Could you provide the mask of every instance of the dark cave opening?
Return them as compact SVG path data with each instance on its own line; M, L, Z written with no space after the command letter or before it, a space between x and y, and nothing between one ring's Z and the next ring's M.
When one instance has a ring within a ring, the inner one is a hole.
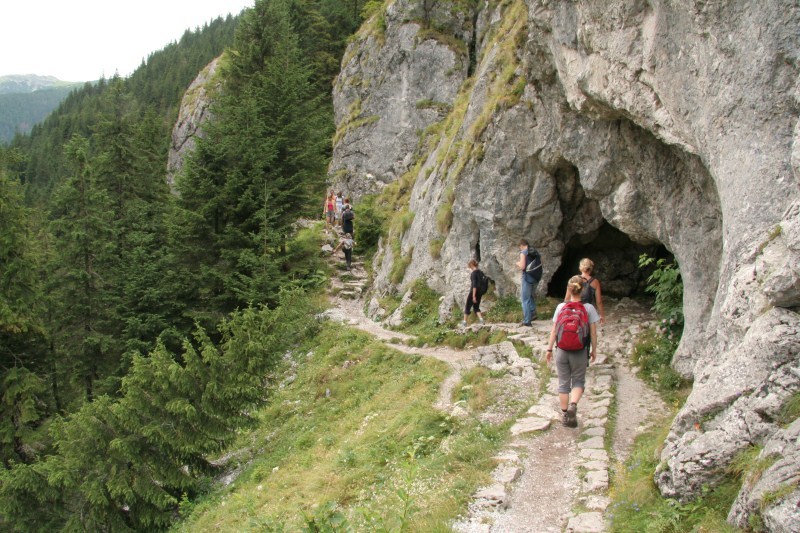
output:
M662 245L644 245L634 242L624 233L604 221L599 229L588 234L574 235L566 245L560 266L554 274L548 286L547 295L563 299L567 282L571 276L579 274L579 261L585 257L590 258L595 264L594 276L602 283L603 294L615 298L638 296L645 296L646 279L653 269L640 269L638 263L640 254L647 254L652 257L673 261L675 257Z

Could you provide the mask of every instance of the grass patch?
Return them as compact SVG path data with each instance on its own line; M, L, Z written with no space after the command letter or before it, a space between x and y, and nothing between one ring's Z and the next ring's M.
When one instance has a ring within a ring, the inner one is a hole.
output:
M491 373L487 368L481 367L474 367L465 373L462 377L460 385L454 391L452 400L455 402L464 402L472 412L480 412L486 409L493 401L496 395L497 391L491 387Z
M363 333L340 326L326 325L315 339L295 351L299 355L296 381L276 392L267 406L258 413L259 425L253 432L242 433L236 448L251 450L254 457L235 482L228 487L217 487L198 501L181 504L186 520L173 528L177 531L221 531L276 530L297 531L313 522L320 526L337 520L359 531L375 530L377 524L392 526L404 522L409 531L443 531L465 506L474 490L487 480L493 457L503 441L505 427L490 427L476 422L453 419L433 409L439 385L450 370L444 362L401 354Z
M778 417L778 422L784 426L793 423L800 415L800 392L795 392L793 396L784 404Z
M519 322L522 318L522 312L519 298L515 296L506 296L499 298L488 296L487 301L495 299L495 303L488 314L493 322ZM536 315L535 319L542 320L546 320L551 318L559 301L554 298L546 297L537 301L536 311Z
M459 309L446 323L439 323L439 315L440 295L431 289L423 279L418 279L411 289L412 293L411 301L402 311L402 321L399 330L412 335L417 338L409 344L420 347L425 345L436 346L446 345L458 349L462 349L468 346L482 346L499 343L507 339L507 333L500 331L493 332L487 328L482 328L476 331L465 331L457 328L462 316Z
M405 273L413 258L414 249L412 247L407 254L401 254L398 249L395 255L393 264L390 272L389 279L391 283L398 285L402 282L405 276Z
M454 187L450 186L444 191L443 200L438 209L436 215L436 225L437 229L441 235L447 235L451 228L453 220L453 206L455 199Z
M445 114L450 112L453 106L444 102L440 102L429 99L424 99L416 102L416 108L420 110L425 109L432 109L441 114Z
M433 259L437 259L437 260L441 258L441 251L443 247L445 240L443 237L436 237L431 240L429 246L429 251L430 255Z
M670 338L655 331L649 330L639 336L633 350L632 359L633 363L640 367L640 377L651 386L668 402L676 406L682 402L688 395L690 384L679 375L671 366L672 358L678 345L678 338Z
M704 532L734 532L741 531L726 522L727 514L741 487L741 477L730 471L723 483L713 490L704 489L701 497L685 504L661 496L653 480L653 474L658 463L663 443L669 431L675 410L636 439L631 455L622 468L616 470L610 494L612 501L607 514L611 522L611 531L616 533L651 532L655 533Z
M431 39L441 43L447 46L457 54L464 56L467 54L467 44L462 40L452 35L444 33L433 28L421 28L416 35L419 42Z

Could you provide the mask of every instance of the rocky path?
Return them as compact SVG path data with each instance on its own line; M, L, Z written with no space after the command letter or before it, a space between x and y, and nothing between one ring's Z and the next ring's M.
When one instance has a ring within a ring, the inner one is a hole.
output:
M635 374L628 361L636 335L653 322L653 317L647 310L629 299L608 305L608 323L600 329L597 362L588 368L587 387L578 409L579 427L573 428L561 427L556 378L552 377L538 400L517 423L512 432L523 422L528 425L497 458L498 466L492 474L494 484L478 491L465 517L453 527L458 532L600 532L608 530L604 513L609 504L608 491L611 468L625 460L636 435L645 429L648 419L666 409L659 397L647 388ZM512 334L511 338L530 346L536 354L544 354L551 323L537 320L530 332ZM490 326L512 332L517 329L505 323ZM504 473L516 468L517 473L510 478Z
M598 357L587 373L587 388L579 406L577 428L561 427L555 375L540 389L538 364L519 357L511 342L465 350L436 347L415 348L407 345L412 336L389 330L365 316L363 296L367 287L367 275L361 262L355 262L351 271L341 271L337 258L331 258L337 272L329 288L332 307L325 313L329 318L363 330L404 353L432 357L447 363L453 370L440 387L437 408L457 416L467 415L465 408L452 403L452 395L464 372L477 364L496 370L505 370L501 388L504 398L485 412L477 414L482 420L495 423L514 418L509 445L496 456L497 467L491 474L492 482L477 491L467 513L452 526L458 532L601 532L607 529L604 513L609 504L608 491L611 469L626 458L635 436L646 428L648 419L666 409L659 397L640 381L628 360L636 335L654 321L652 315L640 305L630 300L607 304L607 324L600 329ZM538 321L530 328L519 329L515 324L490 323L482 327L504 330L511 340L530 346L536 357L544 353L551 325L550 321ZM521 416L519 405L530 406Z

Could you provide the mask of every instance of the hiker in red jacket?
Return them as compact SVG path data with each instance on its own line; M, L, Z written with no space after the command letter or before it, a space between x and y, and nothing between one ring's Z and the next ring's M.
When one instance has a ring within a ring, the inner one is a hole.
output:
M554 324L550 335L546 357L548 364L553 360L553 348L556 347L555 360L559 383L558 388L559 400L563 418L561 423L568 427L577 427L577 404L583 394L585 385L585 375L589 360L594 361L596 357L597 337L597 323L601 318L592 304L581 302L581 295L585 282L581 276L574 276L569 280L567 293L571 301L558 304L553 319Z

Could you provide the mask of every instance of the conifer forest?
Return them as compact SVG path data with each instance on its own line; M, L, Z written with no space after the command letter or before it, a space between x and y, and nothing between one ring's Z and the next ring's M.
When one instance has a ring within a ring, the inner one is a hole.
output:
M179 502L201 492L216 468L207 459L225 448L239 429L251 423L250 410L266 400L273 385L267 376L285 351L316 329L308 289L319 284L316 245L300 237L294 223L303 215L318 216L334 127L331 90L348 37L360 26L364 3L356 0L261 0L238 16L215 20L151 55L130 77L104 79L75 90L44 122L0 151L0 529L15 531L156 531L174 523ZM211 105L214 118L171 192L165 179L168 145L183 93L200 70L223 52L220 96Z

